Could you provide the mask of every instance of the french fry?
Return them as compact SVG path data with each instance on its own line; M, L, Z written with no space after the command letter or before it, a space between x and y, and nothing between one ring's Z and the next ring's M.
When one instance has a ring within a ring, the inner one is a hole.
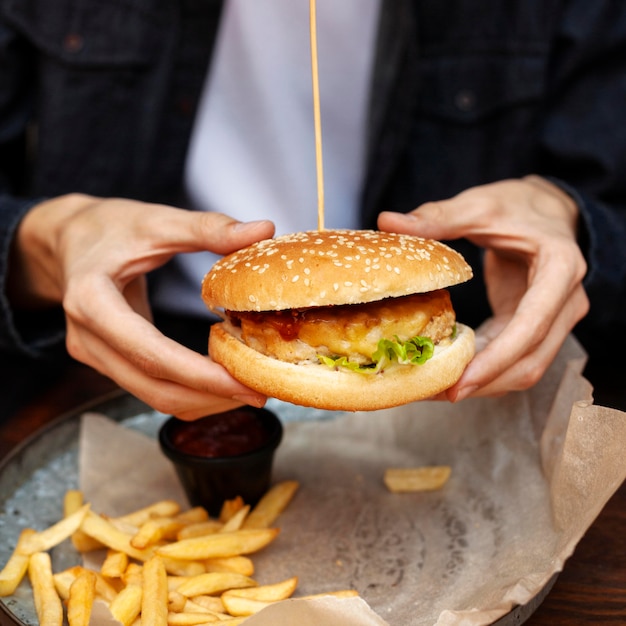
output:
M62 600L67 601L69 597L69 593L71 585L78 575L81 568L80 566L75 566L59 572L53 573L53 581L55 585L55 588L59 596Z
M86 515L89 511L89 505L86 504L72 514L49 527L44 530L34 533L25 539L21 549L24 554L32 554L38 552L44 552L56 546L66 539L72 536L75 531L79 529Z
M299 486L298 481L284 481L278 483L271 487L252 510L244 522L243 527L249 529L269 528L293 498Z
M204 522L209 520L209 513L203 506L196 506L179 513L173 518L177 521L185 525L194 524Z
M272 604L272 602L267 602L250 598L239 597L234 595L223 594L222 601L228 613L233 616L249 616L254 614Z
M387 468L384 474L384 482L388 490L395 493L429 491L438 490L444 486L448 480L451 474L451 466L440 465L442 466L427 466L408 468Z
M95 573L87 569L84 569L75 579L72 583L69 590L69 596L67 602L67 617L69 626L89 626L93 603L95 598L97 577Z
M217 614L225 614L225 608L219 596L195 596L188 601L192 601L195 605L203 607L206 610L212 613Z
M95 571L96 577L96 597L108 602L112 601L117 595L118 591L101 573Z
M126 553L110 549L106 552L106 556L100 568L100 574L109 578L121 578L128 566L129 562L129 558Z
M219 516L219 522L225 523L239 510L244 506L244 502L241 496L236 496L236 497L225 501L222 505Z
M141 618L142 624L153 626L167 626L168 622L168 594L167 575L164 563L159 556L153 556L144 563L143 570L143 588L141 610Z
M148 520L155 517L171 517L178 514L181 508L179 504L172 500L161 500L144 507L125 515L111 518L112 522L131 525L132 526L139 527Z
M231 517L222 527L219 532L232 532L241 528L250 510L250 505L245 505L235 513Z
M72 514L76 511L80 509L85 503L83 494L81 490L75 489L70 489L65 492L63 502L63 506L64 518Z
M253 599L265 602L277 602L288 598L292 596L296 589L298 584L298 578L294 576L279 582L271 584L254 586L254 587L236 589L232 588L221 595L222 600L226 597L234 596Z
M67 601L69 597L70 589L74 581L85 569L81 566L77 565L53 574L53 580L58 594L63 600ZM97 572L94 572L96 576L96 595L107 602L111 601L118 593L107 580Z
M223 528L224 524L217 520L207 520L202 522L193 523L183 527L177 534L176 539L179 540L183 539L203 536L215 533L219 531Z
M109 607L113 618L119 621L125 626L131 626L140 614L141 612L143 590L141 585L134 584L127 584L110 603Z
M137 563L131 562L122 576L122 581L126 586L133 585L133 584L141 587L143 583L143 566Z
M211 572L192 577L177 587L177 592L187 597L216 594L229 589L255 586L258 584L252 578L235 573L229 572Z
M206 568L204 562L185 559L177 559L165 556L162 559L165 565L167 573L170 575L187 577L200 575L206 571Z
M219 618L208 613L186 612L173 612L168 614L168 626L202 626L206 624L211 624L220 622Z
M15 591L24 577L28 569L29 561L29 556L18 554L14 552L9 559L0 573L0 597L4 597L12 595Z
M238 555L238 556L215 558L205 560L204 564L206 572L233 572L241 574L245 576L252 576L254 573L254 562L249 557Z
M85 534L79 529L74 532L71 537L72 544L76 550L82 553L88 552L100 549L103 547L101 543ZM68 490L65 494L63 504L64 517L68 517L80 509L85 504L82 491L78 490Z
M173 539L184 526L182 522L178 521L174 518L154 518L148 520L142 524L131 540L131 546L140 550L152 546L165 539Z
M201 537L185 539L172 543L157 547L156 554L167 557L183 559L203 559L241 555L253 553L265 547L274 540L279 533L279 528L262 528L258 529L244 529L228 533L218 533Z
M33 592L34 603L40 626L62 626L63 620L63 606L54 586L50 555L46 552L38 552L30 555L28 572Z
M23 546L27 539L36 532L34 529L23 529L21 532L13 552L3 568L0 572L0 597L5 597L14 593L28 570L29 556L23 553Z
M188 599L188 598L176 590L168 590L168 610L170 613L175 612L179 612L183 611L185 605Z
M147 560L153 553L148 550L139 550L133 547L130 542L132 537L117 528L109 521L89 510L82 521L81 528L85 533L101 542L104 545L114 550L123 552L136 559L142 561Z
M206 604L194 600L186 597L182 608L179 612L192 613L190 612L207 614L220 619L229 618L228 614L224 612L223 604L220 603L221 609L217 611L209 608ZM196 596L199 598L216 598L216 596Z

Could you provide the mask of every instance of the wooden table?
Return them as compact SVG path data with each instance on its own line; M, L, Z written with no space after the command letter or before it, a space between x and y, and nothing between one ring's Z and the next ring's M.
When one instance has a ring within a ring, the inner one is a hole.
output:
M538 609L525 623L529 626L566 626L612 624L626 624L626 482L612 498L577 547L573 556L569 559L554 586ZM0 424L0 457L4 456L10 449L46 423L62 414L115 389L114 384L87 368L75 367L59 383L32 402L17 414Z

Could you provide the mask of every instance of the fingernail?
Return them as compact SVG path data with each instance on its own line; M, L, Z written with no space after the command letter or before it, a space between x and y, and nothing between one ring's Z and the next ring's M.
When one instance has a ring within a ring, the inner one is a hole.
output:
M456 402L464 399L468 397L474 393L478 389L478 385L470 385L462 388L458 391L454 400Z
M383 213L387 213L403 220L408 221L414 221L418 218L412 213L406 213L394 211L386 211Z
M243 222L238 222L233 225L233 230L239 232L248 230L252 230L256 228L260 225L266 222L268 220L253 220L255 221Z
M236 395L232 396L232 399L239 402L256 407L257 408L262 408L266 402L265 398L253 395L241 394L243 395Z

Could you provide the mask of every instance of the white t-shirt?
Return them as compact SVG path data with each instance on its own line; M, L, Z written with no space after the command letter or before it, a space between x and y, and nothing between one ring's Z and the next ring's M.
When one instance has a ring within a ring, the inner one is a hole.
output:
M211 70L201 100L188 155L185 184L192 208L222 212L243 221L268 218L275 222L277 234L317 228L317 184L311 67L309 4L308 0L226 0ZM323 155L325 227L357 227L358 223L358 203L364 172L366 119L377 22L380 0L317 0L317 39ZM217 257L208 253L179 255L170 273L163 273L155 291L155 305L165 310L207 314L199 294L202 278Z

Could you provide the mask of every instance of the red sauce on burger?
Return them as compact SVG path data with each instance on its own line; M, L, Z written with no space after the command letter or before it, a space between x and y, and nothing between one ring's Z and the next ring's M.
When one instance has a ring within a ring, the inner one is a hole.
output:
M254 323L259 324L263 323L268 324L278 332L283 340L290 341L297 338L300 330L305 313L297 309L260 312L238 312L228 311L227 313L232 322L237 326L241 326L241 320L248 320Z

